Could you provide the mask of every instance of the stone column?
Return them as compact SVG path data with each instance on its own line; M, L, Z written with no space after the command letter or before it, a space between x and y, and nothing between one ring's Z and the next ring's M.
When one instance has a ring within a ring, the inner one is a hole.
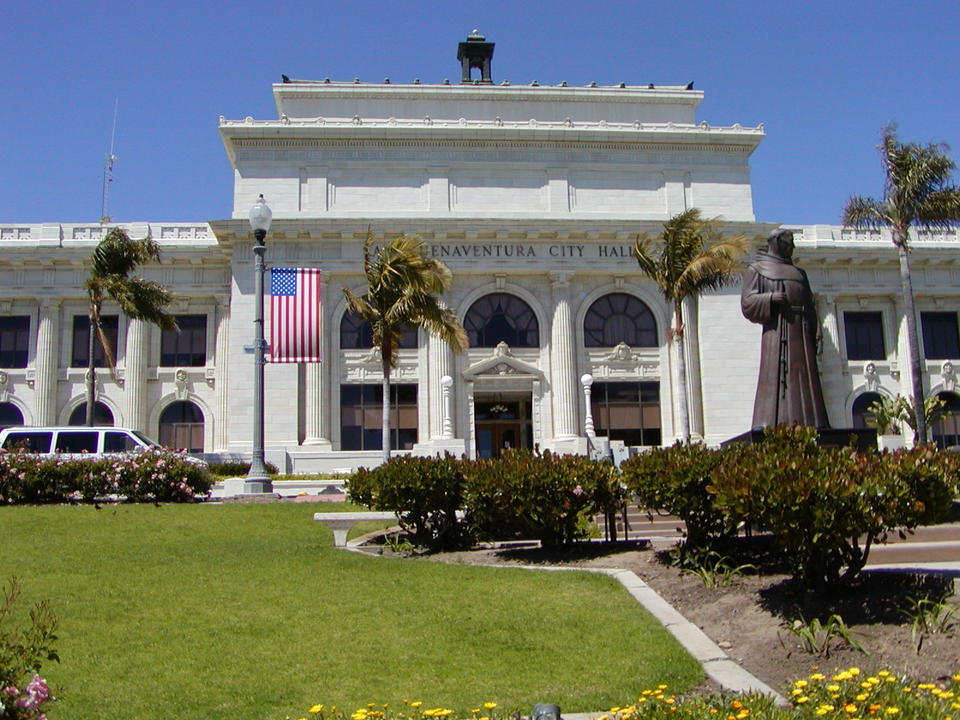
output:
M326 277L321 272L320 281L321 305L320 335L321 339L321 362L305 364L304 392L305 391L304 445L318 446L322 450L331 450L330 429L329 375L331 351L330 337L333 333L328 312L333 304L325 299L327 288Z
M429 436L431 440L444 437L443 419L444 409L440 382L443 377L448 375L452 377L452 352L447 344L431 333L427 333L428 341L428 371L429 419ZM456 385L450 389L452 393Z
M577 437L577 412L578 402L575 346L573 341L574 331L569 300L569 285L570 273L552 273L550 277L554 309L551 325L551 351L550 356L553 426L553 434L556 439L569 439Z
M894 355L897 366L890 368L898 374L893 376L899 381L898 393L908 398L912 397L911 357L907 326L907 322L902 295L897 294L892 296L897 332L895 339L896 346Z
M126 424L131 428L149 434L150 430L147 426L147 393L148 338L149 334L147 323L142 320L130 319L127 328L125 360L124 393L126 397Z
M40 302L38 326L38 335L35 362L35 379L36 415L35 422L39 425L56 425L58 371L60 354L59 327L60 299L44 299Z
M230 423L228 396L230 354L229 349L229 334L231 317L230 312L230 298L225 296L216 297L216 324L214 348L214 372L215 414L213 420L213 452L226 451L229 439Z

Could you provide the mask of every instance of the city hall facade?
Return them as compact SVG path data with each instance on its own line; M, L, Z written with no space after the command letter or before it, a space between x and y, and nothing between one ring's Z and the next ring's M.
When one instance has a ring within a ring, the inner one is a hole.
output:
M669 444L679 436L675 345L669 340L673 312L630 254L638 233L658 234L668 218L694 206L728 231L760 240L778 226L754 221L749 159L764 137L763 127L719 127L695 117L703 92L682 86L553 86L493 84L488 59L477 77L465 59L462 81L433 85L288 80L273 86L277 119L220 119L220 133L234 173L233 217L207 222L126 223L130 237L152 236L160 245L163 260L143 272L174 290L179 332L161 330L104 306L105 328L116 350L116 370L96 373L98 421L141 430L167 444L209 454L250 455L253 427L254 263L247 213L262 192L275 216L266 240L268 266L321 268L321 363L266 365L266 459L291 472L331 471L378 463L380 453L381 363L368 327L347 313L342 288L364 293L363 245L369 231L379 245L402 233L420 235L429 254L449 265L455 281L443 298L466 328L471 348L458 354L422 330L405 334L391 388L395 450L422 453L450 450L474 457L495 455L508 446L585 453L591 422L595 433L633 447ZM89 255L110 224L0 224L0 426L82 423L89 327L85 290ZM822 226L789 226L796 233L796 262L809 274L823 331L820 371L832 427L859 426L872 399L909 393L909 364L897 256L888 234ZM714 445L749 429L757 378L760 330L741 315L738 285L703 296L685 307L689 409L693 435ZM911 255L926 388L960 409L953 366L959 361L960 239L953 231L916 235ZM936 426L944 444L956 444L956 415Z

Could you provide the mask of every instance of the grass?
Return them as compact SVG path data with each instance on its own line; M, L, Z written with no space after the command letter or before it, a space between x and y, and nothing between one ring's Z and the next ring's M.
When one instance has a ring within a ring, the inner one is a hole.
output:
M260 719L296 717L316 701L347 707L421 699L426 705L469 708L489 699L527 713L535 702L556 702L567 712L606 708L661 682L680 692L702 678L700 667L610 578L584 573L546 573L361 556L333 549L331 531L311 521L314 511L334 509L320 504L253 504L249 505L22 507L0 507L0 535L5 575L18 575L29 603L48 597L61 620L58 648L63 662L44 667L52 686L64 689L51 718L197 719Z

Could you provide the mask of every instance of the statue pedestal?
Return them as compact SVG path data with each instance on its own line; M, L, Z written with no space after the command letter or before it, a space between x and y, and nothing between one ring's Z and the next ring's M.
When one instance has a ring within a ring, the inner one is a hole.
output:
M851 444L851 436L858 451L875 451L877 447L877 439L876 430L872 428L822 428L817 430L818 445L822 447L845 447ZM762 441L764 437L764 431L760 429L753 429L722 442L720 447L725 447L734 444L754 444Z

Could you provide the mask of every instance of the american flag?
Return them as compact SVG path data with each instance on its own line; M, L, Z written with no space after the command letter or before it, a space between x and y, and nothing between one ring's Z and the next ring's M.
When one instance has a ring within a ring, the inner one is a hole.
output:
M320 362L320 270L316 268L287 268L273 267L271 271L271 323L268 362L280 363Z

